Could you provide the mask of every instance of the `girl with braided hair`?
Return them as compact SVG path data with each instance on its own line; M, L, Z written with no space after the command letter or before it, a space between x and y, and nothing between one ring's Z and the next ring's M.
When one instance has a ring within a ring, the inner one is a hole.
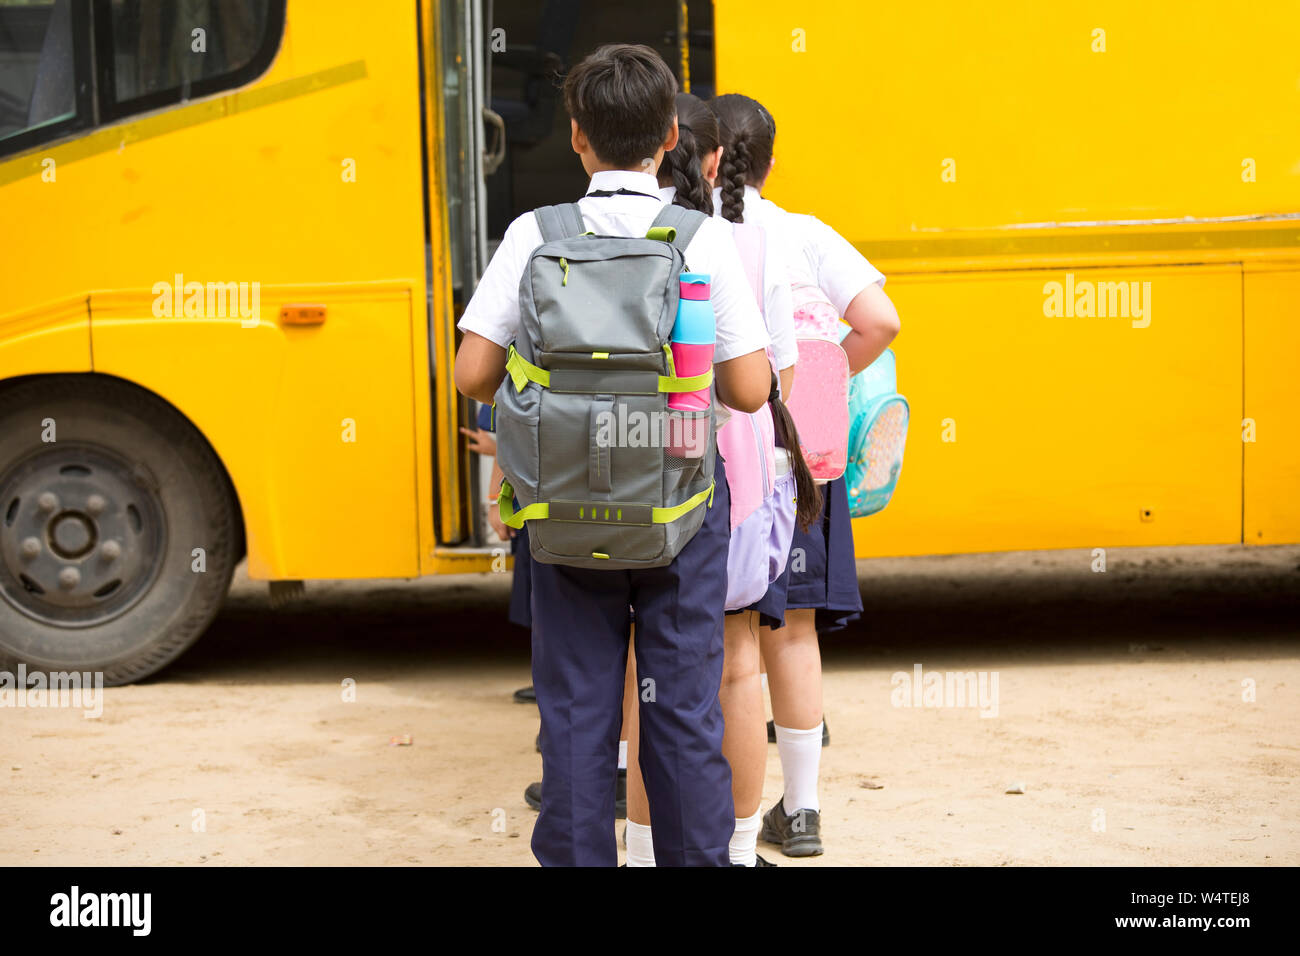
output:
M736 826L728 848L733 865L771 866L756 853L767 751L757 633L762 622L779 625L784 613L784 588L778 585L794 524L800 521L806 526L821 516L815 483L801 456L786 451L798 447L798 438L778 387L778 371L788 393L797 357L787 262L780 258L778 244L768 243L762 226L732 226L733 236L773 343L772 392L768 407L748 417L736 412L720 427L719 449L726 447L728 484L735 490L747 479L751 489L768 479L757 457L747 459L743 453L763 434L777 477L765 511L759 507L742 518L733 512L731 549L728 557L729 591L725 621L723 675L719 693L725 724L723 751L731 767ZM707 104L690 94L677 94L678 146L665 154L659 173L661 199L684 207L713 214L712 191L722 153L716 120ZM639 776L636 729L629 727L627 865L645 867L654 863L649 812ZM736 474L737 468L753 467L753 476ZM733 457L728 441L734 437L738 454ZM733 505L746 496L734 492Z
M762 839L780 846L787 856L809 856L823 853L817 785L824 729L819 635L840 629L859 616L863 606L858 586L845 478L822 485L823 511L811 529L796 528L789 562L785 627L761 627L760 638L785 785L784 795L763 818ZM791 283L818 287L852 329L841 342L854 374L880 356L899 330L898 314L883 289L885 277L831 228L812 216L790 214L760 194L774 164L775 120L762 103L741 94L727 94L712 100L723 150L718 186L714 193L715 214L730 221L763 224L772 238L785 243Z

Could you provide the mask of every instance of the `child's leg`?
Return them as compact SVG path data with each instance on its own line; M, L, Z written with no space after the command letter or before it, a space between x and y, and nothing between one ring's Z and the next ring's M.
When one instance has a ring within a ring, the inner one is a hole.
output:
M624 729L627 746L627 820L647 827L650 823L648 805L638 760L639 748L639 713L637 692L634 641L630 643L624 697Z
M730 843L731 862L753 867L759 827L759 814L765 771L767 745L762 688L759 678L759 644L757 632L757 613L746 612L726 617L723 677L719 694L725 725L723 750L732 770L732 790L737 826Z
M533 674L542 725L543 782L541 808L532 836L532 850L542 865L616 865L617 849L611 825L614 815L617 757L629 626L629 575L625 572L590 571L534 562L532 566Z
M635 637L630 648L625 691L625 729L627 740L627 860L629 868L654 865L654 854L651 839L649 805L639 762L639 698L637 692L635 646Z
M758 668L758 637L756 631L757 615L751 611L726 617L723 677L719 695L725 722L723 750L732 769L735 811L738 818L747 818L757 812L761 799L766 753L766 741L762 694Z
M762 629L762 649L767 666L773 716L777 728L778 744L785 780L785 812L790 815L799 809L819 810L817 787L821 747L822 699L821 662L813 608L786 611L785 626L776 630Z
M632 732L632 724L637 718L636 700L637 666L637 659L632 652L632 639L628 639L628 666L623 675L623 729L619 733L619 770L628 770L628 757L632 750L628 735ZM632 632L636 634L636 627L633 623Z
M726 616L724 635L725 645L723 673L719 696L724 718L723 752L732 770L732 791L738 827L731 843L731 861L751 865L758 831L758 819L766 762L766 734L764 726L764 702L758 678L758 640L754 629L758 615L748 613ZM636 707L629 722L628 805L629 836L629 865L634 865L633 856L643 866L653 860L653 850L634 845L648 835L642 828L650 827L649 809L637 761ZM634 673L635 659L633 654L629 660L629 671ZM753 825L741 831L740 821ZM737 837L745 846L737 847Z
M730 500L719 460L715 494L700 529L670 566L631 572L637 629L635 645L639 715L639 761L653 818L653 849L657 864L730 866L728 846L735 824L730 768L722 753L723 723L718 691L722 679L724 616L723 605L727 587L727 555L730 537Z

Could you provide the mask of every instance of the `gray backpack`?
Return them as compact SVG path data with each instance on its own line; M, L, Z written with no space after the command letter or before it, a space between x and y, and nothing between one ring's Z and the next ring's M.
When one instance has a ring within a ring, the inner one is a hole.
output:
M543 563L607 570L658 567L669 564L698 530L713 499L715 452L712 408L696 412L672 411L707 435L699 457L676 457L665 450L668 393L694 391L711 385L712 372L692 378L676 378L668 345L679 301L679 274L685 271L684 251L706 215L671 205L665 206L644 238L605 237L587 233L577 204L538 208L535 213L544 242L532 253L520 283L521 324L508 353L507 376L495 395L497 459L506 477L500 496L500 516L508 527L527 526L532 558Z

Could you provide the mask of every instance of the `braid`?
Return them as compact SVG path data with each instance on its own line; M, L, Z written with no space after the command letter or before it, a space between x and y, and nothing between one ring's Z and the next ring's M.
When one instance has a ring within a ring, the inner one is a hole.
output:
M732 222L743 222L744 204L744 187L749 169L749 150L744 140L738 140L724 151L720 174L722 197L722 217Z
M711 191L702 176L694 131L688 126L679 124L679 141L677 147L668 154L668 165L673 185L676 189L674 204L687 209L697 210L711 216L713 211Z

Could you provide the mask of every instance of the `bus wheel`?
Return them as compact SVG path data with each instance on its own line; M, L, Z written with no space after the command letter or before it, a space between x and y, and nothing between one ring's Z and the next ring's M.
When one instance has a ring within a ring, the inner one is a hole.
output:
M51 672L102 672L105 685L125 684L152 674L174 660L202 634L219 610L241 552L242 532L235 494L219 460L197 430L168 404L144 390L120 380L91 375L64 375L21 380L0 390L0 669Z

